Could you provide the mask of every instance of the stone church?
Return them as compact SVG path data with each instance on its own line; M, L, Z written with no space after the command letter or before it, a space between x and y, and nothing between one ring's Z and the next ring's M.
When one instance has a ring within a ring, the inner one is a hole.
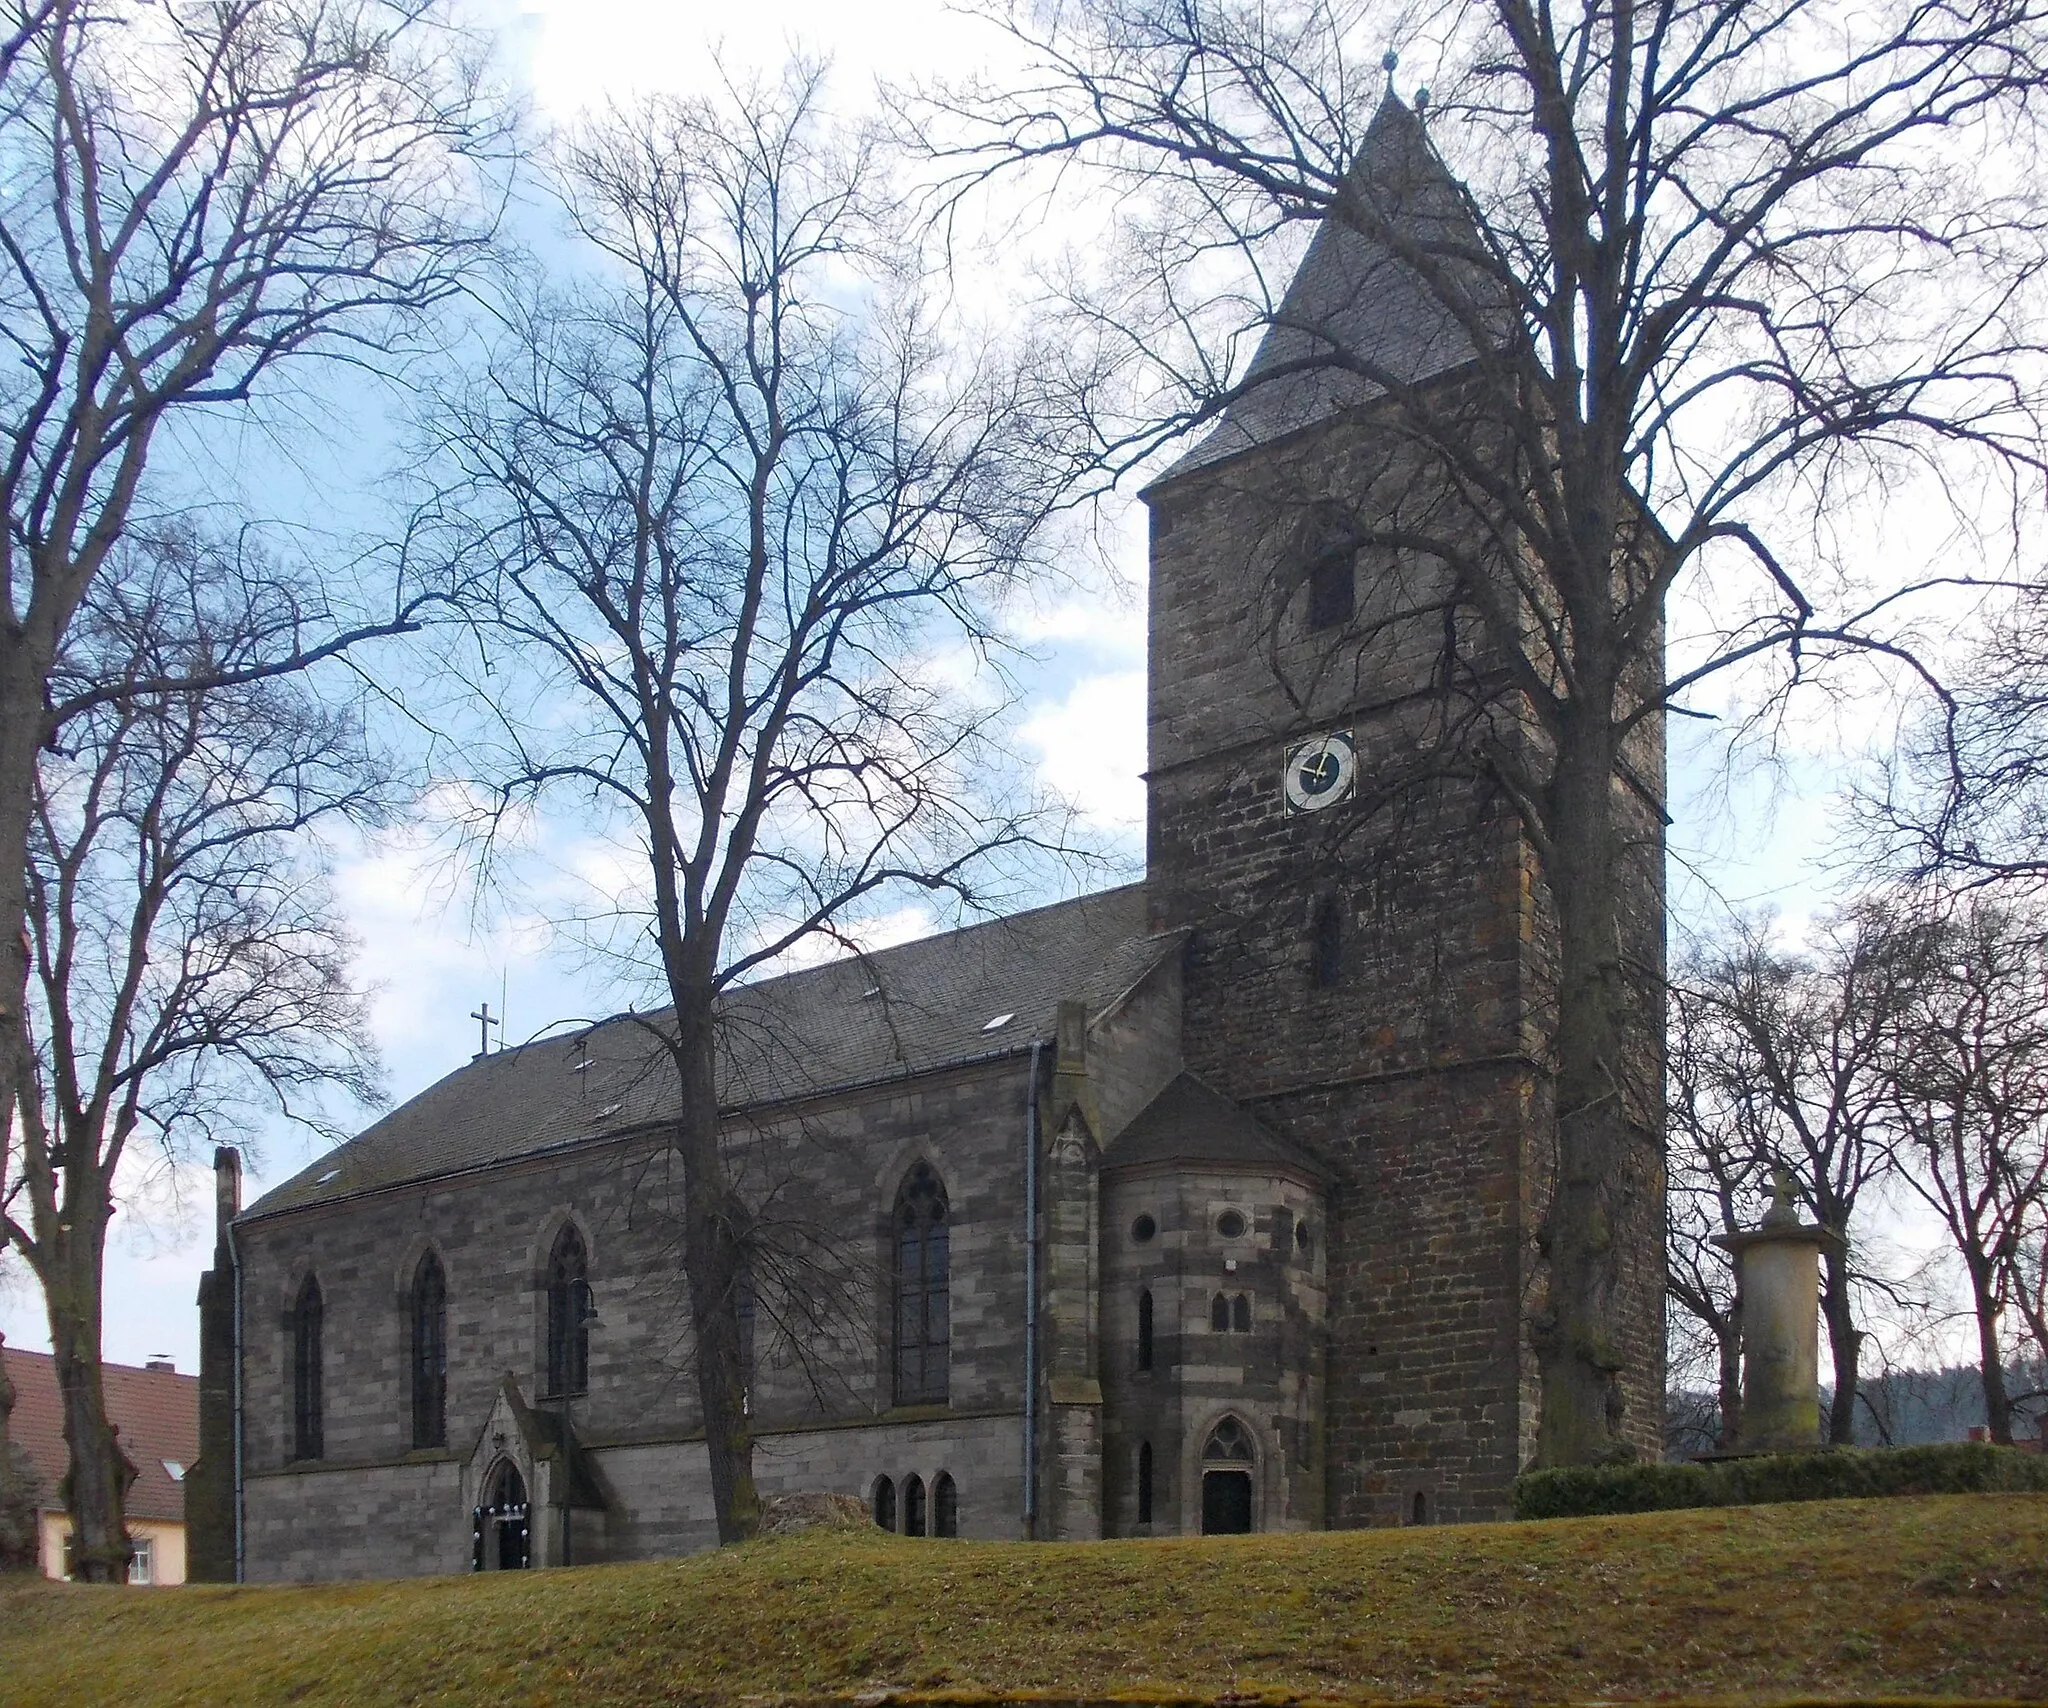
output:
M1548 926L1533 856L1511 810L1476 784L1387 785L1421 738L1447 638L1420 564L1348 543L1343 517L1418 502L1417 476L1376 421L1371 387L1294 364L1320 329L1419 384L1456 386L1473 349L1411 272L1344 226L1316 233L1240 401L1151 488L1147 871L1143 882L746 986L725 1003L721 1088L738 1182L774 1234L741 1302L760 1490L851 1493L885 1526L911 1536L1098 1538L1499 1519L1532 1443L1539 1388L1526 1330L1548 1153L1542 1033ZM475 1059L245 1209L232 1152L220 1156L221 1245L203 1288L205 1444L191 1481L197 1571L258 1581L449 1572L671 1556L716 1540L689 1360L661 1076L647 1023L631 1015ZM1388 97L1354 170L1419 228L1470 217L1413 114ZM1651 1453L1661 1436L1661 1216L1631 1231L1622 1343L1627 1429ZM1662 968L1661 736L1617 782L1639 827L1625 947L1637 965Z

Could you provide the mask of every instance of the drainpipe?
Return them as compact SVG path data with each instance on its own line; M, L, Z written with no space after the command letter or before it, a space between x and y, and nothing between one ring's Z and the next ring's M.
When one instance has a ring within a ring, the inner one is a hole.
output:
M233 1294L233 1427L234 1581L239 1584L245 1582L244 1377L243 1362L244 1330L242 1273L234 1225L230 1221L225 1228L230 1258Z
M1025 1281L1024 1396L1022 1485L1025 1540L1035 1539L1037 1486L1036 1468L1037 1378L1036 1344L1038 1311L1037 1249L1038 1245L1037 1176L1039 1141L1039 1085L1043 1042L1035 1041L1031 1044L1027 1104L1025 1176Z

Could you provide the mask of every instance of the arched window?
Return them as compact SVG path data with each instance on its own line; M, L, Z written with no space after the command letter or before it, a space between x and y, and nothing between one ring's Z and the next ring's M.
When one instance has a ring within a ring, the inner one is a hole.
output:
M872 1511L875 1524L886 1531L894 1532L896 1525L896 1491L892 1479L885 1475L877 1478L872 1494Z
M1248 1333L1251 1328L1251 1315L1249 1301L1247 1295L1240 1293L1233 1298L1231 1309L1231 1327L1235 1332Z
M1308 624L1311 630L1322 630L1350 623L1355 613L1355 580L1356 548L1341 538L1323 544L1309 565Z
M1214 1332L1228 1332L1230 1324L1230 1305L1226 1295L1219 1292L1212 1298L1211 1315L1211 1327Z
M1316 906L1312 929L1311 960L1313 983L1319 987L1330 988L1340 984L1343 973L1343 910L1337 897L1326 897Z
M949 1230L945 1189L929 1163L920 1162L910 1171L899 1190L895 1208L895 1337L894 1382L895 1402L900 1405L946 1403L948 1396L949 1343Z
M920 1537L926 1535L926 1490L921 1478L914 1474L905 1480L903 1487L904 1521L903 1533L907 1536Z
M445 1276L437 1256L430 1249L420 1260L412 1287L411 1334L412 1443L415 1450L446 1446L447 1302Z
M956 1484L950 1474L941 1472L932 1485L932 1535L938 1538L953 1538L958 1536L958 1496Z
M1418 1491L1413 1494L1410 1521L1412 1525L1423 1526L1429 1523L1427 1498L1424 1492Z
M1138 1302L1137 1339L1137 1368L1141 1371L1150 1371L1154 1364L1154 1304L1152 1292L1148 1289L1141 1291Z
M293 1360L293 1457L304 1461L323 1458L323 1297L316 1277L308 1275L300 1290L293 1309L292 1330Z
M581 1236L573 1223L565 1223L555 1240L549 1262L548 1287L547 1391L550 1396L561 1397L582 1393L587 1388L589 1296L587 1253Z
M1239 1420L1226 1416L1212 1432L1203 1452L1204 1463L1252 1462L1254 1455L1250 1439Z
M1147 1441L1140 1444L1137 1466L1137 1523L1150 1524L1153 1520L1153 1494L1154 1462L1152 1445Z

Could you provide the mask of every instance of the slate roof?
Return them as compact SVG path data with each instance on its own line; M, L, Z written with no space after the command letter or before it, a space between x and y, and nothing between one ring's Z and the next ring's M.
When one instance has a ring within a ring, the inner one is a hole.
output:
M183 1523L185 1516L184 1483L170 1474L165 1461L189 1471L199 1453L198 1377L116 1364L103 1364L102 1376L109 1419L118 1429L119 1445L139 1473L124 1506L130 1518ZM9 1438L27 1452L38 1476L37 1507L47 1510L61 1507L59 1488L70 1459L64 1438L61 1402L52 1355L8 1349L0 1354L17 1392L9 1422Z
M1185 1071L1168 1083L1111 1144L1102 1158L1105 1170L1159 1163L1202 1163L1281 1170L1304 1174L1315 1181L1328 1181L1330 1172L1305 1148L1269 1129L1219 1091Z
M1312 241L1234 397L1209 434L1172 465L1154 485L1231 458L1382 396L1383 386L1347 368L1313 366L1289 373L1288 367L1337 353L1410 384L1450 371L1472 357L1473 346L1463 327L1416 271L1380 242L1337 217L1326 217ZM1481 242L1467 199L1428 141L1418 116L1390 93L1375 113L1347 178L1344 194L1355 195L1389 227L1407 234L1424 254L1441 259L1477 251ZM1468 288L1483 300L1486 281L1467 265Z
M765 1104L886 1081L985 1057L1014 1053L1053 1033L1060 1000L1082 999L1094 1015L1113 1003L1178 944L1146 932L1144 886L1138 883L738 988L721 1002L721 1102L730 1109ZM254 1217L585 1143L659 1118L673 1103L672 1077L656 1046L658 1015L616 1017L591 1028L481 1057L436 1083L259 1200L244 1215Z

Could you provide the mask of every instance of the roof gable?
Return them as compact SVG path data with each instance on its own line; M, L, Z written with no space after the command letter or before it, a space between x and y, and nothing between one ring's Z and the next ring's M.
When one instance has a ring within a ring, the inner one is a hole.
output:
M1225 1095L1185 1071L1172 1079L1117 1137L1102 1157L1105 1171L1157 1164L1199 1164L1303 1175L1316 1182L1327 1182L1330 1173L1307 1149L1269 1129Z

